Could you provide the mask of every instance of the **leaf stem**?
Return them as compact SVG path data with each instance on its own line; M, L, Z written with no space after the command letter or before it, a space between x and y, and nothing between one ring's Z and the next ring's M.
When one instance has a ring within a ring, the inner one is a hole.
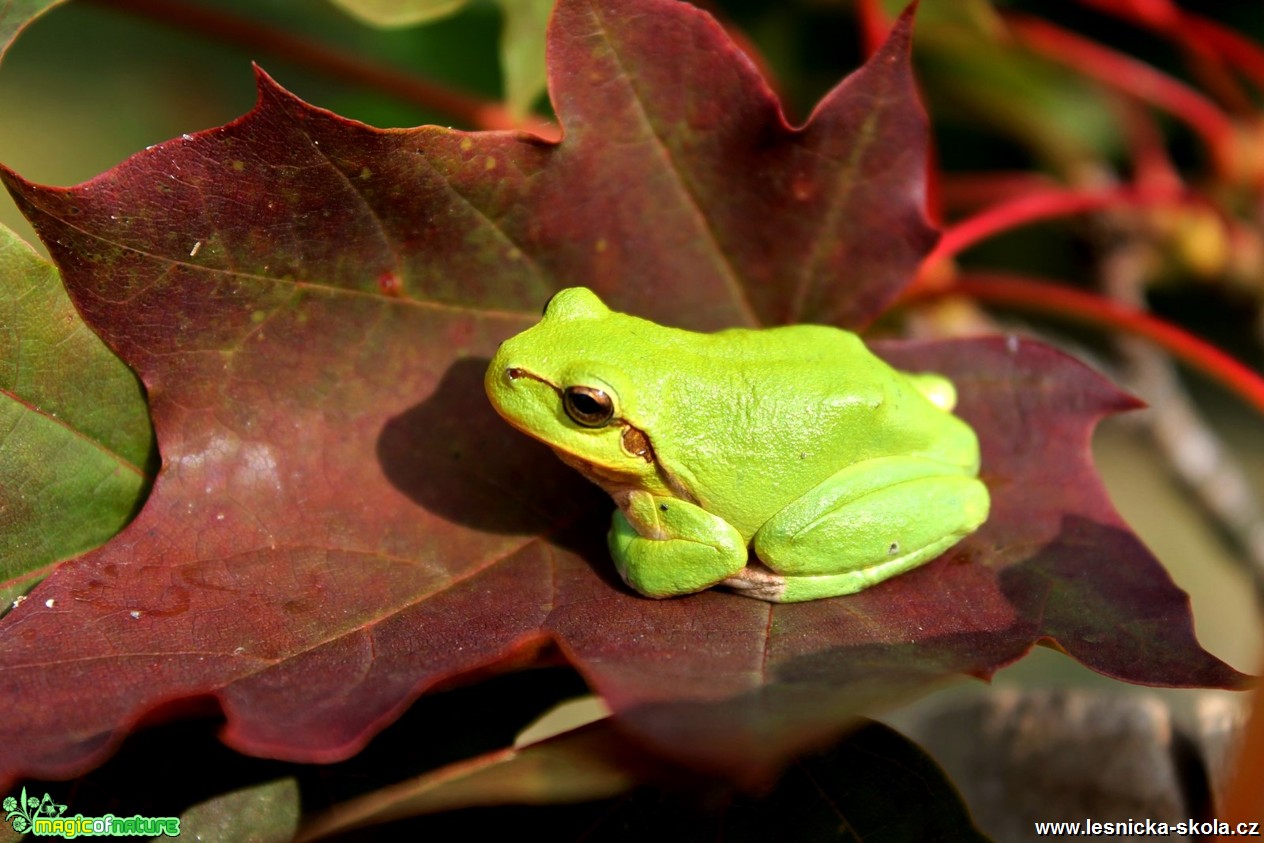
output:
M1117 0L1078 0L1083 4L1107 14L1111 14L1159 31L1164 31L1179 24L1180 11L1171 0L1126 0L1122 3Z
M1011 171L998 170L971 172L946 172L941 175L941 197L944 209L960 214L1004 202L1013 201L1029 194L1059 190L1059 184L1049 174L1021 170Z
M1078 0L1081 4L1149 30L1167 39L1183 52L1191 71L1200 79L1206 91L1217 96L1223 106L1230 107L1240 114L1251 114L1254 110L1250 97L1231 72L1232 62L1225 51L1216 46L1214 37L1208 37L1200 28L1199 23L1211 23L1213 28L1219 25L1187 13L1170 0L1131 0L1122 3L1117 0Z
M1150 103L1187 123L1203 139L1209 150L1216 170L1222 175L1232 175L1234 167L1235 131L1231 119L1211 101L1197 91L1150 65L1041 19L1008 13L1005 20L1013 32L1031 49L1097 79L1101 83Z
M1249 77L1259 86L1264 87L1264 48L1236 32L1212 20L1186 12L1182 16L1182 26L1204 41L1210 48L1214 49L1241 72Z
M1116 189L1089 191L1057 188L1037 190L1007 201L1000 202L948 228L936 246L923 261L923 272L987 238L1003 231L1037 221L1120 205L1134 205L1176 201L1180 195L1167 191L1152 190L1140 191L1130 186Z
M1219 22L1187 11L1168 0L1147 0L1143 2L1121 3L1116 0L1079 0L1083 4L1105 13L1125 19L1168 37L1186 49L1206 55L1213 55L1232 65L1259 85L1264 86L1264 48Z
M1152 113L1134 100L1118 100L1117 105L1126 141L1130 150L1133 171L1132 182L1142 189L1152 191L1164 191L1177 197L1183 189L1182 177L1167 153L1161 132Z
M220 11L199 7L180 0L88 0L98 5L116 9L205 37L234 45L249 51L258 51L317 71L342 81L349 81L379 90L424 109L450 115L467 127L479 129L528 129L550 137L557 137L557 128L551 123L536 121L527 126L514 119L503 105L462 92L330 46L320 44L277 28Z
M891 17L887 15L881 5L880 0L858 0L856 7L856 14L861 33L862 47L865 56L873 56L884 42L893 22Z
M1264 377L1221 350L1183 329L1140 310L1096 294L1068 288L1059 284L1003 274L980 273L960 276L944 286L912 290L898 303L904 305L950 296L962 296L981 301L1067 317L1085 324L1122 331L1145 338L1163 348L1179 360L1227 388L1264 415Z

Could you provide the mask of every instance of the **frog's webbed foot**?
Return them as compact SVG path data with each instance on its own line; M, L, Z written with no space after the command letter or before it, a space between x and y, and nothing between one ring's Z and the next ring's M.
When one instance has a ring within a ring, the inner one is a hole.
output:
M742 595L774 603L793 603L854 594L898 574L904 573L944 553L960 540L961 536L951 535L914 551L872 566L842 573L813 575L781 575L754 561L720 584Z
M786 578L753 560L742 569L724 580L719 584L744 596L771 602L785 602Z
M647 596L659 598L688 594L712 587L742 568L747 563L748 551L740 533L733 526L693 504L678 499L657 497L645 492L633 492L626 508L615 512L608 538L609 548L619 574L630 587Z
M774 603L803 602L828 597L841 596L857 592L890 576L872 568L837 574L827 574L812 576L797 575L785 576L777 573L756 561L752 561L742 570L720 583L741 595ZM907 564L902 561L896 565Z

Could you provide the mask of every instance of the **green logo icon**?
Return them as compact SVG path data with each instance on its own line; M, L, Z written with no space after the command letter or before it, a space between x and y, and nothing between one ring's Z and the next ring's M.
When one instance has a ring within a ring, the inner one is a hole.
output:
M15 832L24 833L33 829L36 818L60 818L64 813L67 805L55 803L47 792L41 800L28 795L24 786L19 797L8 796L4 798L2 805L6 813L5 820L10 823Z

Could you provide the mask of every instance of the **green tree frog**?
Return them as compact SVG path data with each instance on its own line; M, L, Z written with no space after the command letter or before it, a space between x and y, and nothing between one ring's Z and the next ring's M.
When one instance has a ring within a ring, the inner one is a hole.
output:
M617 506L607 540L622 580L642 594L659 599L721 586L771 602L795 602L851 594L936 558L982 524L989 513L989 494L978 475L980 447L972 428L953 414L955 387L944 376L898 372L871 353L854 333L816 324L698 334L612 311L590 289L563 289L550 300L539 323L503 343L489 365L484 383L492 405L511 425L550 446L561 459L607 491Z

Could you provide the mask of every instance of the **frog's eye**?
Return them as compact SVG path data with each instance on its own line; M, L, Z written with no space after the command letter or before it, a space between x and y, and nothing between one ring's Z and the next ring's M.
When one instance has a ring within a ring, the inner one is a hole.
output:
M605 425L614 416L614 402L606 392L597 388L582 386L572 386L566 388L563 395L563 405L568 416L574 421L582 426L595 428Z

